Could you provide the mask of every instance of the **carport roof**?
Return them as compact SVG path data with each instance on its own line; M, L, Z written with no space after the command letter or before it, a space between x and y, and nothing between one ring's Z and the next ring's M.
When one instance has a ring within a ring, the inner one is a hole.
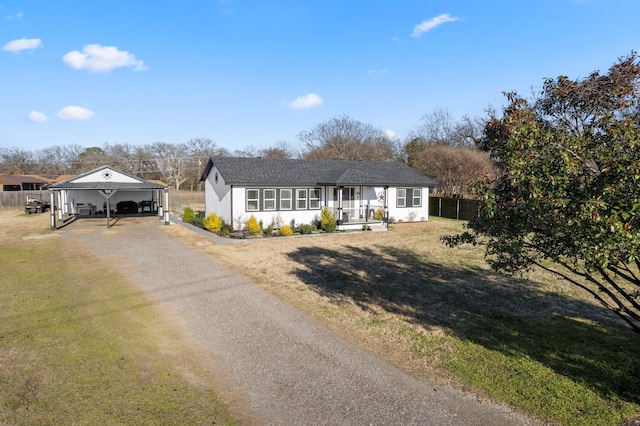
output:
M51 190L127 190L131 191L140 190L165 189L164 185L150 182L130 174L121 171L112 167L105 165L84 173L51 185Z

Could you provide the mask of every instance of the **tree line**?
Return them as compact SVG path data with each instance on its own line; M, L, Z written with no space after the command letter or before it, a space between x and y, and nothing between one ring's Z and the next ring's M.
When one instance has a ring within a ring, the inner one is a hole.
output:
M62 175L75 175L106 164L148 180L159 179L177 189L196 189L203 168L211 156L353 160L368 161L397 161L406 163L421 173L439 182L439 191L448 196L459 196L468 193L467 182L491 174L492 164L488 155L475 147L482 133L485 120L466 117L457 122L448 110L440 109L425 115L404 141L394 138L372 124L362 122L344 115L333 117L308 130L299 132L297 136L299 143L297 148L282 140L267 148L246 147L232 152L208 138L193 138L183 143L155 142L143 145L125 143L105 144L101 147L85 147L75 144L50 147L34 151L16 147L0 148L0 173L11 174L34 174L52 178Z

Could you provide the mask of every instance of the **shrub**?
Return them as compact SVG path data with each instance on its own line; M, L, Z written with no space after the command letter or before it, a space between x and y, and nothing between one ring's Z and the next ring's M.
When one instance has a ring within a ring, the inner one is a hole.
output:
M295 218L292 218L290 222L290 226L293 230L294 229L296 228L295 223L296 223Z
M274 222L270 222L272 223L265 229L265 233L268 235L272 235L274 230L275 226Z
M195 216L195 212L192 208L187 206L183 208L182 213L182 218L183 222L190 223L192 223Z
M311 234L316 228L314 225L310 224L301 224L298 229L301 235L302 234Z
M321 225L322 229L326 232L333 232L337 229L337 224L336 219L332 212L326 207L321 211Z
M259 234L263 231L261 226L254 215L251 215L249 219L247 220L246 225L247 230L250 234L255 235Z
M191 222L194 225L199 227L204 228L204 223L203 223L205 219L203 216L197 215L195 216L194 216Z
M223 222L221 218L217 215L215 213L211 213L207 218L203 220L203 224L204 228L211 232L218 232L221 230Z
M374 212L374 219L377 220L383 220L384 216L384 212L383 209L379 208Z
M287 225L282 225L279 230L279 234L282 236L289 236L293 235L293 231L291 227Z
M225 223L223 219L222 229L221 227L221 232L226 232L226 234L232 233L234 230L233 226L234 225Z

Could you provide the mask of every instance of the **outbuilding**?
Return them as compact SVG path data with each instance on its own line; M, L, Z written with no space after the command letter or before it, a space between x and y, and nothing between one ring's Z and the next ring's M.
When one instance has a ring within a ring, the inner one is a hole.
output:
M51 230L57 229L58 223L72 217L106 217L107 227L111 226L112 218L130 215L155 215L164 220L165 224L169 225L169 190L167 186L147 181L109 166L105 165L54 184L49 187L50 193L51 215Z

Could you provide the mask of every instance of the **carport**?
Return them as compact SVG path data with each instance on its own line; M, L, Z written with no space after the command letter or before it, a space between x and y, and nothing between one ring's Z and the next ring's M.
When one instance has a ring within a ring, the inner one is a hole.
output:
M64 222L72 218L81 217L105 217L107 228L111 226L112 218L135 215L155 215L164 220L165 225L169 225L169 209L168 186L147 181L135 176L105 165L82 174L70 178L50 186L51 222L51 229L56 231L59 222Z

